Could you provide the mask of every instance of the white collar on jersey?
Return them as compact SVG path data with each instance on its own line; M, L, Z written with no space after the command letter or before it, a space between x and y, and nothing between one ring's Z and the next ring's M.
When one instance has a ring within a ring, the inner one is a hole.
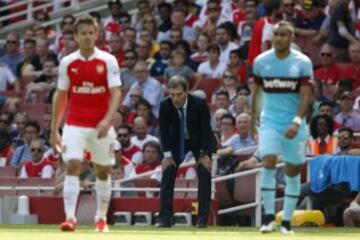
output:
M100 50L96 47L94 49L94 53L87 59L86 59L81 55L80 50L76 50L78 51L76 52L78 56L78 58L84 61L89 61L97 57L99 53Z

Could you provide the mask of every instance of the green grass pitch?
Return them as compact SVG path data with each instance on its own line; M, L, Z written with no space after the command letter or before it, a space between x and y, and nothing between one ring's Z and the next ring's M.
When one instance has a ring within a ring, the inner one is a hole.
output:
M256 228L226 227L210 227L204 230L198 230L192 227L176 227L169 229L157 229L154 227L126 227L110 226L110 233L95 233L93 226L79 226L75 233L66 233L58 231L58 226L52 225L0 225L0 240L65 240L83 240L99 240L103 239L110 240L196 240L247 240L258 239L262 240L285 239L298 239L321 240L335 240L352 239L350 240L360 239L360 229L348 228L295 228L296 233L292 236L284 236L277 232L269 234L262 234L258 232Z

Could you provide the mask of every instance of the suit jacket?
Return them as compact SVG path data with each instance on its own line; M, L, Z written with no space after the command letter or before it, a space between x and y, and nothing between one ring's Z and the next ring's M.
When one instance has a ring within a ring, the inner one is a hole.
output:
M186 111L186 127L190 137L187 150L191 150L197 160L201 151L205 151L209 155L216 150L215 137L213 134L211 126L211 120L210 113L205 99L189 94L188 97L188 101ZM164 152L171 151L173 159L179 160L180 117L179 112L172 103L170 97L166 97L160 104L159 124L160 128L160 137Z

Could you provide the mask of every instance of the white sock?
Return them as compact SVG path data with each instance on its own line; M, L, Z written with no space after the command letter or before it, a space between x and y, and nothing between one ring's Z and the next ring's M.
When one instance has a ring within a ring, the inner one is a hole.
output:
M96 192L97 205L96 218L95 216L96 221L101 218L106 218L110 201L111 195L111 183L110 176L108 176L107 180L103 181L97 178L95 186Z
M66 217L67 220L72 219L76 221L75 213L79 194L80 188L79 177L66 175L64 180L63 195L64 205Z

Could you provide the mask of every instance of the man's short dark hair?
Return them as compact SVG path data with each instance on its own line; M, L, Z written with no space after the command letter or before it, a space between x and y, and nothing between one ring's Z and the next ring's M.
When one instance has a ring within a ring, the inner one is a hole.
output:
M31 127L35 128L38 133L40 133L41 128L38 122L34 120L30 120L26 122L25 127L25 128L30 127Z
M131 49L128 49L124 51L124 55L126 55L126 53L130 53L134 54L136 59L138 58L138 56L137 52L133 49L129 48Z
M338 132L339 133L344 132L348 132L350 136L351 140L353 138L354 134L353 130L351 128L347 127L343 127L339 129Z
M221 96L222 95L227 97L227 99L230 99L230 96L227 90L223 89L220 89L216 91L215 94L217 96Z
M34 39L26 39L24 42L24 46L26 44L30 44L34 46L35 48L36 42Z
M320 103L319 108L319 109L324 106L328 106L332 108L333 110L334 106L334 103L330 101L324 101Z
M158 5L158 9L165 8L171 12L172 12L173 8L173 6L169 3L164 2Z
M216 51L220 56L221 51L220 53L220 49L218 45L216 44L211 44L208 48L208 52L212 51Z
M131 133L132 135L132 127L129 125L125 124L121 124L117 129L117 130L122 129L126 129L130 135Z
M10 134L8 130L4 129L0 129L0 138L6 140L4 141L9 142L10 140Z
M145 152L145 150L148 146L149 147L153 148L157 150L159 155L163 154L162 153L161 145L157 142L153 141L149 141L145 143L143 147L143 152Z
M220 122L224 119L230 119L232 123L233 126L235 126L236 121L232 114L228 113L226 114L225 114L221 117Z

